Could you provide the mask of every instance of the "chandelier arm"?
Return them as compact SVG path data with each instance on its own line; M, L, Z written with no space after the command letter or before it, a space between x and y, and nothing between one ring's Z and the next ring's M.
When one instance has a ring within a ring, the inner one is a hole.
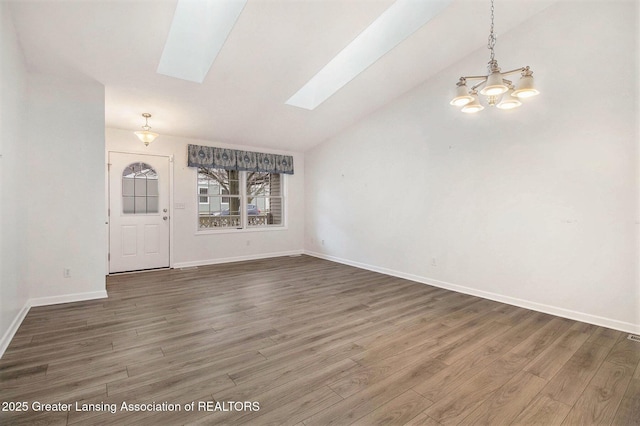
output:
M503 76L525 71L526 69L526 67L519 67L521 68L514 69L509 71L503 72L502 73Z
M461 77L461 78L469 80L482 80L486 81L487 80L487 76L486 75L484 76L467 76Z
M478 83L473 86L472 86L470 90L473 91L475 90L484 84L485 84L487 79L485 78L484 80Z

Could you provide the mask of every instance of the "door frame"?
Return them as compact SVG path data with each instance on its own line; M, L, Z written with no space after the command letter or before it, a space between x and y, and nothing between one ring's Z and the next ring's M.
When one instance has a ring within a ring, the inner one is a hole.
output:
M105 176L106 194L106 218L105 222L106 240L107 243L105 257L105 267L106 275L115 275L110 272L110 262L109 255L111 251L111 235L110 230L111 222L110 218L111 204L111 190L110 186L111 160L111 154L125 154L138 156L142 158L146 157L159 157L168 159L169 163L169 209L169 264L168 269L174 269L174 222L173 218L174 212L174 207L173 203L174 197L174 155L151 154L132 151L112 150L107 151ZM145 271L131 271L129 272L119 272L115 274L137 273Z

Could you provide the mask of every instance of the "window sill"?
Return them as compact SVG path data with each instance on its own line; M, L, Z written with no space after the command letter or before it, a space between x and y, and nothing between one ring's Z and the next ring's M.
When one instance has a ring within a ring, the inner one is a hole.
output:
M195 232L196 236L208 235L223 234L240 234L258 232L287 231L289 227L283 225L283 226L258 227L254 228L229 228L215 229L199 230Z

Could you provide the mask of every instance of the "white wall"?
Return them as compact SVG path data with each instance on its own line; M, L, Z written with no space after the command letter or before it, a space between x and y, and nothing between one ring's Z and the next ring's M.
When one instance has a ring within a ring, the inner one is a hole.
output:
M512 32L498 35L496 58L506 70L530 64L542 93L512 112L488 108L476 115L465 115L448 105L459 75L482 73L489 53L482 49L331 140L306 153L306 220L305 247L308 252L332 259L510 303L628 331L640 332L640 295L638 279L638 40L637 1L562 2L549 8Z
M263 230L230 231L219 233L196 233L198 204L196 185L196 169L187 167L187 144L195 144L258 151L259 149L246 146L161 135L146 148L131 131L107 128L106 133L106 143L107 151L117 151L147 154L174 156L173 170L174 174L173 204L184 204L184 209L173 209L173 267L179 267L217 263L299 253L303 251L304 225L304 157L301 153L269 150L265 151L280 154L293 155L295 174L286 176L288 226L284 228L271 228L267 231Z
M66 81L39 74L28 74L28 115L27 138L29 142L28 160L23 174L28 190L33 191L38 203L29 205L27 212L27 226L20 231L22 238L26 238L28 268L27 277L31 298L36 305L106 296L104 266L105 239L104 230L105 212L104 189L104 86L94 82ZM62 275L65 268L71 269L71 276L66 278Z
M22 233L26 223L24 212L26 207L23 192L26 188L24 167L26 147L24 130L26 122L26 85L27 75L22 54L19 48L7 3L1 2L0 7L0 357L26 311L22 312L28 298L28 290L23 274L26 269L25 254L25 244Z
M70 82L27 72L7 4L0 3L1 20L0 36L1 56L0 137L0 235L1 245L0 268L0 356L31 306L95 298L105 296L104 251L104 87L94 82ZM64 267L72 270L69 278L63 278Z

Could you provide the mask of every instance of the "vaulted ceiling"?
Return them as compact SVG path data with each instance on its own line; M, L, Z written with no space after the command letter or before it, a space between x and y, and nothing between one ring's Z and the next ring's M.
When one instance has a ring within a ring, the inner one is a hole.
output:
M11 2L12 15L28 70L73 79L92 79L105 86L106 127L136 130L143 124L141 114L146 111L153 115L149 124L160 134L280 149L303 151L327 139L478 49L485 48L489 26L489 0L454 0L451 5L314 110L310 111L286 105L288 99L351 41L392 4L394 0L249 0L202 84L172 78L156 72L178 0L119 1L111 0L73 1L41 1L21 0ZM497 38L556 1L551 0L495 0ZM458 76L452 76L452 88L445 88L432 95L442 97L444 106ZM469 71L483 73L482 63L478 69Z

